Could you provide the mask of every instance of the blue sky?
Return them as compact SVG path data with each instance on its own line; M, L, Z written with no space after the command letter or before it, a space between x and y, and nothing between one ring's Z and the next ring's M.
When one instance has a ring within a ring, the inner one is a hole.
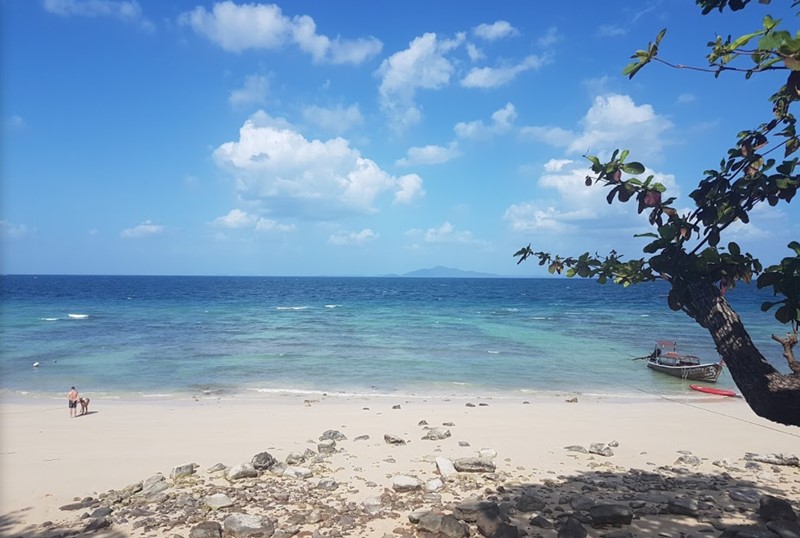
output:
M740 131L770 118L769 96L785 73L746 80L732 73L720 77L652 65L631 81L620 74L630 55L668 27L661 56L676 63L703 65L707 42L720 35L755 31L766 12L793 22L785 1L769 7L754 3L743 12L702 15L692 0L535 2L417 2L294 1L280 4L200 1L2 0L2 183L0 271L7 273L291 275L381 275L440 265L504 275L544 275L534 262L517 267L511 254L525 244L566 255L613 250L638 258L645 240L632 236L649 230L633 204L607 206L603 188L585 188L586 153L607 156L614 148L627 148L679 198L678 208L690 208L688 196L706 169L715 168ZM789 254L785 244L797 237L798 210L786 204L754 213L751 225L732 228L722 241L734 240L769 263Z

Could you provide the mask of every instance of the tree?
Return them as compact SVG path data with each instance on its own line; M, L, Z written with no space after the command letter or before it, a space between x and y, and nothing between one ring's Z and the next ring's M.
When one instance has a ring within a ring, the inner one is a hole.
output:
M793 34L780 28L781 21L765 16L762 28L734 39L718 37L709 43L708 66L700 68L671 63L658 56L666 28L645 49L637 51L623 73L631 78L652 61L678 69L693 69L719 76L727 72L743 74L746 79L768 73L787 74L780 77L781 85L769 99L773 104L773 116L755 128L741 132L716 170L705 170L703 179L690 195L696 207L689 214L680 214L672 205L675 198L664 198L665 188L650 175L644 178L645 165L628 161L629 152L616 150L606 163L595 156L587 156L592 173L586 177L586 186L598 185L609 189L607 203L636 201L639 213L649 211L649 223L656 231L639 235L652 239L644 248L645 257L629 260L614 251L604 256L587 253L572 258L533 250L529 244L514 254L519 263L533 256L551 272L613 282L624 286L663 279L670 283L669 308L684 312L710 333L738 388L755 414L779 423L800 426L800 363L793 357L800 323L800 243L792 241L788 246L792 253L777 264L764 268L760 261L734 243L722 244L723 232L735 222L749 223L749 213L760 204L791 203L800 185L797 151L800 144L791 108L800 98L800 32ZM739 282L749 283L755 276L759 288L773 289L776 300L763 303L762 311L774 310L775 319L790 327L787 336L771 336L781 345L791 373L783 374L772 366L754 344L737 314L725 298L725 293ZM751 0L696 0L704 15L714 10L742 11ZM793 0L790 7L797 8L800 0ZM767 5L771 0L758 0Z

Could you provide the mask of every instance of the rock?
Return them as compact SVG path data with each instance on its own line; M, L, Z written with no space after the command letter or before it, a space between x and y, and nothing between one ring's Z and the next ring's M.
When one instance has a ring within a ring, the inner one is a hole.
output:
M254 466L250 463L241 463L243 464L236 465L227 470L225 474L225 478L230 481L240 480L240 479L257 477L258 473Z
M218 522L212 521L204 521L194 526L189 533L189 538L221 538L222 534L222 527Z
M570 403L578 403L578 399L577 397L573 397L573 398L565 400L565 402Z
M416 490L420 489L421 485L419 480L417 478L406 475L395 475L393 478L393 482L392 486L395 491L400 492L407 492Z
M169 484L166 482L166 478L161 474L156 474L143 482L142 489L138 494L143 497L152 498L158 494L169 488Z
M234 505L234 501L229 497L222 493L218 493L206 497L205 502L207 506L214 510L229 507Z
M697 466L701 465L702 461L699 457L692 455L684 455L675 460L675 465L680 465Z
M319 439L320 441L328 439L332 439L335 441L340 441L347 440L347 437L341 432L337 430L327 430L321 435Z
M282 476L299 479L303 479L311 477L313 475L312 470L304 467L288 466L282 474Z
M491 460L474 457L468 457L466 458L460 458L454 461L453 465L456 470L460 472L494 472L496 469L495 463Z
M584 453L584 454L588 453L587 449L585 447L577 445L572 445L565 447L565 450L575 452Z
M612 504L597 504L589 508L589 512L594 526L619 525L630 525L633 517L633 512L629 506Z
M379 514L382 508L382 503L379 497L374 496L366 499L361 503L363 507L365 512L369 514Z
M493 537L498 531L505 521L501 514L500 508L496 503L490 502L482 502L477 511L475 520L477 528L482 535L488 537Z
M303 454L295 453L294 452L287 455L285 462L288 465L298 465L304 463L306 459Z
M338 484L335 479L329 478L322 478L317 484L317 489L328 491L332 491L338 488Z
M384 434L384 440L387 444L396 445L405 445L406 441L400 437L392 434Z
M438 537L447 538L466 538L469 534L469 528L452 515L447 515L436 512L428 512L418 516L418 521L416 524L417 530L430 533Z
M732 500L745 503L749 503L754 504L759 503L760 498L760 494L758 490L751 488L741 488L729 492L729 496Z
M95 518L89 519L89 521L84 528L84 532L90 532L109 527L112 525L111 519L107 517L102 517L100 518Z
M760 500L760 504L758 512L761 519L767 522L779 520L784 520L793 522L797 522L797 515L792 508L790 503L786 500L769 495L765 495Z
M776 535L767 529L755 526L732 526L727 528L720 536L720 538L776 538Z
M579 495L574 497L570 501L570 505L574 510L579 511L584 510L582 511L588 510L596 504L595 500L589 496Z
M370 436L368 435L361 435L354 438L354 441L365 441L370 439Z
M668 512L671 514L695 517L698 515L699 508L698 503L696 500L683 497L672 497L668 503Z
M170 478L173 480L176 480L190 476L195 473L195 469L197 468L197 464L189 463L191 464L186 464L173 468L170 474Z
M272 455L267 452L262 452L257 454L252 458L251 463L254 469L258 471L264 471L268 470L278 462Z
M559 530L557 536L559 538L585 538L588 533L579 520L572 516L568 516Z
M515 508L520 512L527 513L540 511L544 509L547 503L542 499L534 495L528 494L523 494L516 500Z
M249 538L260 537L267 538L272 536L274 532L274 524L270 519L247 514L239 513L234 513L225 518L222 525L224 531L226 535L231 535L235 538Z
M446 458L442 457L436 457L435 461L438 471L443 478L446 479L457 476L457 471L454 466L452 461Z
M479 450L478 455L480 458L487 459L491 459L496 458L497 454L496 450L489 448L483 448Z
M442 427L434 427L430 428L422 438L424 440L439 440L451 437L451 433L449 429Z
M441 479L436 478L426 481L423 487L423 489L426 493L430 493L435 492L439 490L443 487L443 483Z
M318 452L322 454L330 454L336 452L336 441L333 439L326 439L319 442L317 446Z
M800 522L795 522L784 520L775 520L767 523L767 529L776 534L781 538L800 538Z
M207 473L211 474L216 472L223 471L227 468L226 467L225 465L221 463L217 463L206 470L206 474Z
M592 443L589 448L589 453L600 455L605 457L609 457L615 455L612 449L603 443Z
M541 515L539 515L534 517L529 520L530 525L540 528L545 529L553 529L553 524L548 519Z
M745 459L773 465L792 466L800 466L800 458L797 456L783 453L762 455L747 453Z

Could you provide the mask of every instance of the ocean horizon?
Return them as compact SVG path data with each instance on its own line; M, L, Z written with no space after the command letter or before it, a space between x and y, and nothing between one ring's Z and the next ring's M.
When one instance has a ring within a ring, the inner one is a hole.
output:
M86 394L106 398L180 398L189 396L252 397L275 394L391 395L409 397L522 397L561 394L634 398L690 394L689 382L654 372L633 358L649 354L656 339L676 340L680 350L715 362L718 358L709 334L683 313L668 310L666 282L624 287L580 279L550 278L301 277L4 275L0 277L1 391L6 394L60 398L73 385ZM752 286L739 285L726 296L745 323L754 341L781 372L787 370L781 350L769 337L787 330L759 307L770 295ZM718 388L736 389L726 369L717 383Z

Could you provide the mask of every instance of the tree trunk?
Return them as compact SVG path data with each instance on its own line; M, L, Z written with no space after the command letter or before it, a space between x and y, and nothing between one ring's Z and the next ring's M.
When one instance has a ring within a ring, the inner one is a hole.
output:
M770 364L755 346L737 314L719 292L716 286L708 282L693 282L687 286L683 310L700 325L709 331L716 345L718 352L725 362L735 383L751 408L757 415L772 421L788 425L800 426L800 374L781 374Z

